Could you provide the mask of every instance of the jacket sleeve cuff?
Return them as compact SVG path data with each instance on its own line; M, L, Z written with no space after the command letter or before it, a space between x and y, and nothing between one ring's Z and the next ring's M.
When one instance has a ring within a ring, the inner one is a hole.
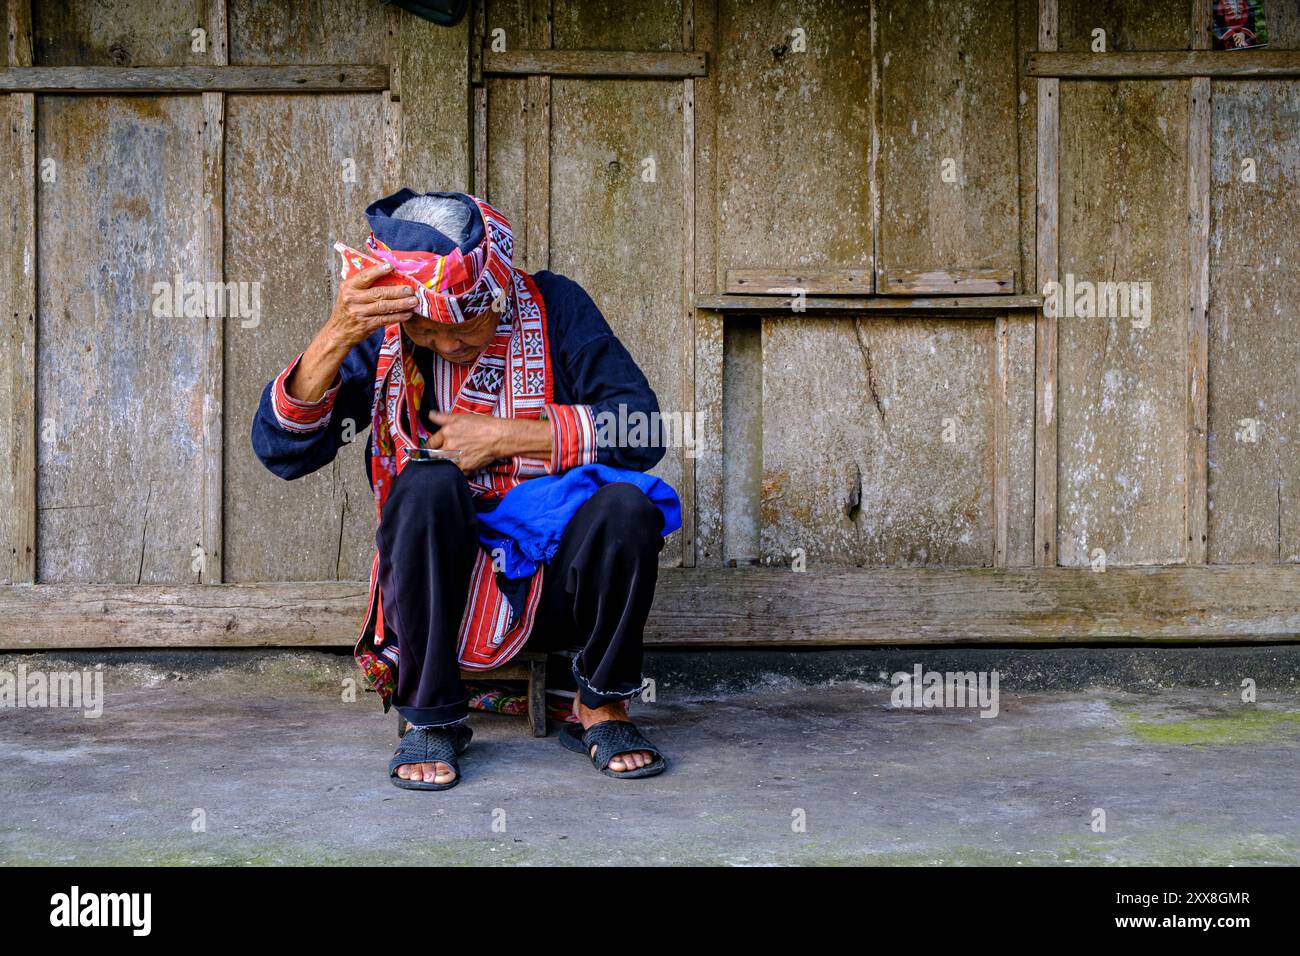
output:
M552 404L546 406L546 416L551 428L552 442L552 453L548 470L550 474L559 474L572 468L597 462L597 445L594 418L590 405L562 405Z
M316 402L303 402L289 396L285 384L303 358L300 354L276 379L272 391L272 410L279 425L289 432L304 433L316 431L326 426L330 420L335 399L341 385L341 378L337 377L334 385Z

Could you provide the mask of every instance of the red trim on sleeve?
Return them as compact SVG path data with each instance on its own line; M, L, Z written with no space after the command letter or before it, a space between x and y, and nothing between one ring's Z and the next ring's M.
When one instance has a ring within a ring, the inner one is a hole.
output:
M288 395L285 383L301 361L301 354L276 378L272 391L272 410L281 427L290 432L304 433L318 430L326 425L330 420L336 395L341 385L341 380L336 377L336 384L324 393L321 399L314 402L302 402Z
M597 462L597 445L594 418L591 407L587 405L566 405L548 404L546 408L546 417L550 424L552 436L552 452L548 473L558 474L575 467Z

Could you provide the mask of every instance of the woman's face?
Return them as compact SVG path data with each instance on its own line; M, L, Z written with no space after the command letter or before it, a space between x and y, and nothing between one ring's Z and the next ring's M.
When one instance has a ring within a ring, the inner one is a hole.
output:
M499 317L496 312L489 311L478 318L456 325L435 322L428 318L417 315L406 321L403 326L407 334L416 344L435 351L446 360L458 364L468 364L477 359L494 335Z

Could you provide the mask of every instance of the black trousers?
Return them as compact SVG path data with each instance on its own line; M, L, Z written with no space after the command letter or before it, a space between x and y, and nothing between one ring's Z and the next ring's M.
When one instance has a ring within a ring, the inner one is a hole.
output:
M377 535L385 630L399 642L400 662L393 706L414 726L453 724L468 717L468 698L462 683L457 655L459 628L467 600L470 575L479 549L475 503L461 470L449 462L412 462L397 476L384 507ZM591 708L636 695L640 690L643 630L655 589L663 523L662 514L637 487L617 482L603 487L578 510L566 529L554 559L545 567L542 596L527 650L577 648L572 668L582 704Z

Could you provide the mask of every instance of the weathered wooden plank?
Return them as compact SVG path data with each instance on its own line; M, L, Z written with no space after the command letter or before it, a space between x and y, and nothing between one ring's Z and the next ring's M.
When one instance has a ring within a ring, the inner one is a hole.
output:
M768 295L779 294L794 295L800 292L812 295L866 295L872 292L872 276L869 270L850 269L803 270L794 272L751 269L727 269L726 274L726 293L733 294Z
M1061 82L1060 277L1077 283L1121 283L1142 293L1141 308L1099 294L1090 304L1086 291L1061 295L1059 413L1059 561L1078 566L1103 558L1109 564L1167 563L1184 561L1187 450L1188 276L1187 183L1188 83L1163 81ZM1146 47L1188 39L1188 4L1163 2L1124 21L1110 33L1111 46ZM1091 8L1075 30L1062 41L1087 50Z
M3 141L6 188L4 206L6 244L10 252L4 271L3 312L6 327L0 342L0 369L4 375L0 391L0 461L4 461L4 487L0 489L0 581L19 583L35 581L37 532L36 415L37 369L36 307L37 285L36 230L36 102L32 94L18 94L3 98L5 108ZM21 60L30 50L9 44L8 56Z
M723 452L724 404L724 333L722 317L717 313L695 309L695 386L696 432L701 450L695 461L696 523L696 566L718 566L725 560L723 540L724 474L728 466ZM715 75L695 80L695 273L691 285L697 297L715 293L719 289L718 208L716 186L716 136L717 88ZM716 3L710 0L694 3L694 48L708 53L715 49Z
M1184 79L1197 76L1220 79L1285 78L1300 76L1300 51L1266 50L1238 51L1151 51L1136 53L1030 53L1027 71L1030 76L1066 79Z
M224 337L226 316L208 313L205 317L203 398L203 446L202 509L199 573L200 583L218 583L222 581L222 561L224 556L223 493L224 465ZM206 282L224 283L224 145L225 93L202 93L204 119L202 143L202 257ZM205 20L212 61L216 65L227 65L229 53L229 31L226 0L208 0Z
M1007 314L1001 320L1006 339L1007 357L1006 367L1007 493L1006 516L1006 566L1011 567L1029 567L1035 564L1034 544L1035 524L1035 446L1036 380L1035 355L1037 313L1022 311Z
M465 20L453 28L442 27L406 13L401 20L401 63L402 183L418 191L469 191L472 172L471 95L468 79L469 22Z
M662 569L647 629L646 642L653 647L793 647L1005 643L1050 644L1204 642L1294 642L1300 635L1300 567L1273 565L1227 567L1114 568L1104 573L1065 568L1009 570L917 569L825 569L800 575L777 569ZM352 647L368 595L362 582L314 582L277 584L193 586L0 586L0 651L101 648L287 646Z
M550 268L551 244L551 221L552 161L551 148L552 126L552 79L548 76L531 76L526 79L524 196L525 202L524 227L526 234L522 264L527 271L536 272Z
M881 231L882 225L880 160L883 99L881 76L881 0L868 0L869 28L868 36L870 65L868 94L866 98L868 103L869 144L867 172L869 183L868 189L871 227L871 293L876 291L875 269L881 260Z
M229 14L227 0L206 0L206 8L203 26L207 33L206 39L211 63L215 65L230 65L230 53ZM195 55L202 56L201 52L193 50L193 41L190 48Z
M390 64L389 87L383 94L384 144L384 164L385 172L383 190L387 195L397 191L405 185L403 174L403 152L404 124L401 98L403 65L403 15L401 9L395 6L389 6L386 11L384 40L385 44L385 58Z
M1098 56L1121 52L1152 51L1176 51L1190 49L1190 0L1146 0L1142 3L1134 3L1129 0L1058 0L1059 42L1050 47L1040 46L1039 50L1045 52L1063 51ZM1094 52L1098 29L1104 31L1105 53Z
M215 43L208 42L219 29L219 24L211 22L212 4L207 0L152 0L146 3L135 0L65 0L59 3L43 2L33 2L33 29L38 56L35 62L42 66L129 66L146 67L214 64ZM208 32L202 44L197 44L192 32L202 28Z
M1005 569L1008 565L1008 550L1010 490L1010 388L1011 370L1010 365L1009 316L999 316L995 321L994 335L993 406L994 423L993 434L994 465L993 472L993 518L994 532L993 567Z
M706 75L705 54L693 52L567 50L518 49L494 52L490 46L483 51L482 71L486 75L542 75L563 77L642 78L649 79L680 79Z
M480 86L473 89L474 104L473 133L474 170L473 183L474 194L490 202L488 195L490 141L489 130L489 92L486 86Z
M695 390L696 362L696 315L694 304L695 152L694 103L695 79L685 79L682 85L682 213L681 217L682 271L680 287L682 323L681 354L681 412L683 422L690 422L692 436L697 436ZM681 480L679 492L682 503L682 522L681 535L682 567L696 566L696 495L695 466L698 449L683 443L675 453L681 455ZM690 14L683 17L685 31L692 29Z
M789 273L832 268L871 272L874 263L871 194L871 66L869 5L842 0L806 6L787 0L724 0L717 4L710 77L715 99L714 157L716 228L710 244L716 249L715 288L725 288L724 276L730 268ZM723 559L744 562L762 558L763 475L742 470L764 465L764 444L769 430L763 397L767 321L755 328L747 315L741 328L727 330L723 337L723 460L707 459L716 471L713 488L723 491ZM697 307L755 304L760 315L790 307L788 296L698 296Z
M532 81L522 78L485 78L487 116L487 169L483 196L507 216L512 225L516 244L514 254L515 263L522 268L527 261L527 242L528 238L526 186L527 112L527 86Z
M691 0L644 0L631 4L621 0L552 0L553 45L556 50L639 51L658 53L692 49L683 34L683 22L690 18ZM599 29L593 29L593 24L600 24Z
M204 583L216 583L222 580L223 539L224 411L224 337L226 316L206 313L203 350L202 413L202 516L199 547L203 550L198 579ZM201 265L205 282L224 283L224 145L225 93L203 93L203 112L201 194Z
M20 66L31 66L33 62L33 30L31 0L5 0L7 37L4 47L4 56L3 65L7 67Z
M1275 50L1300 50L1300 5L1292 4L1272 4L1266 9L1269 34L1269 48Z
M1212 155L1211 80L1198 76L1189 85L1187 161L1188 165L1188 268L1189 290L1187 382L1187 443L1185 525L1186 562L1190 564L1204 563L1207 555L1208 525L1208 338L1210 191ZM1212 45L1212 0L1192 0L1191 45L1194 50L1209 50Z
M1036 393L1035 408L1035 446L1034 565L1051 568L1058 564L1059 407L1059 331L1057 314L1043 310L1036 322L1035 345ZM1041 293L1060 276L1060 81L1055 79L1038 80L1037 96L1036 229L1036 292ZM1056 13L1055 0L1040 0L1040 43L1056 44Z
M526 233L521 262L526 270L534 272L549 268L551 225L551 142L552 130L551 77L547 75L530 75L525 79L524 219L523 228ZM552 0L526 0L528 13L527 38L533 49L549 49L552 44Z
M805 312L865 312L906 315L924 312L949 313L974 317L985 317L1015 309L1038 309L1044 302L1042 295L1006 296L921 297L866 296L846 297L810 296L799 298L787 295L726 295L698 296L697 308L725 312L760 313L798 318Z
M1038 0L1016 0L1016 59L1018 78L1017 126L1019 161L1018 179L1019 193L1019 260L1017 293L1033 292L1036 280L1037 220L1037 102L1038 80L1027 76L1019 67L1029 52L1039 48L1038 21Z
M762 322L754 316L743 316L727 322L723 332L723 359L720 406L724 409L718 441L707 460L715 464L720 474L722 537L717 561L741 566L758 563L761 555L761 516L763 461L763 383Z
M1007 340L1008 359L1007 408L1008 477L1006 528L1006 564L1010 567L1026 567L1035 565L1035 494L1037 387L1036 357L1038 316L1022 312L1008 312L1002 321ZM1039 49L1039 5L1037 0L1016 0L1016 61L1018 77L1017 127L1019 160L1018 172L1019 258L1017 294L1041 292L1037 274L1038 227L1038 80L1025 75L1020 67L1028 52Z
M94 66L86 67L33 67L11 68L0 74L0 91L15 92L23 91L47 94L62 93L147 93L151 94L192 93L212 91L273 93L382 91L388 86L388 68L383 66L337 64L328 66L203 66L146 68Z
M203 142L203 105L200 97L42 97L38 99L37 152L50 174L40 176L37 233L38 291L38 416L43 431L37 454L39 521L38 579L46 582L173 583L196 580L193 551L202 541L204 450L204 379L207 296L186 294L207 276L203 254L203 170L197 145Z
M247 435L263 386L306 346L329 314L338 269L332 241L360 244L365 234L364 207L381 192L386 174L383 137L375 134L380 98L369 95L306 97L233 95L227 98L226 139L226 280L258 283L260 310L258 318L228 322L226 338L225 575L229 581L355 579L368 574L373 547L375 513L363 462L364 430L328 467L295 482L285 482L270 474L253 455Z
M991 565L993 561L994 387L993 322L970 325L933 319L890 320L810 318L798 323L763 321L763 414L762 559L787 562L799 550L809 565L836 563L867 565Z
M644 372L657 395L662 412L678 417L691 414L693 402L687 391L683 349L689 345L690 324L683 309L684 285L682 242L686 227L684 201L688 180L683 164L683 93L681 85L629 79L594 83L585 80L559 79L552 81L554 142L565 146L552 154L549 263L554 270L578 281L592 296ZM670 448L654 472L681 491L686 448ZM681 534L665 545L664 561L676 564L682 559ZM530 238L530 269L536 267L535 231Z
M871 189L866 175L871 153L869 111L870 51L862 41L871 27L868 7L852 0L835 0L810 6L786 0L764 0L758 3L723 0L718 7L716 80L717 100L717 173L719 269L769 269L786 272L833 267L872 270Z
M353 0L320 0L268 3L263 0L229 0L230 62L245 65L321 65L341 62L388 65L390 46L387 35L392 13L396 12L400 31L424 32L419 24L427 22L411 14L388 10L385 3L358 3Z
M1015 288L996 283L946 284L939 275L926 282L919 276L891 278L894 274L990 269L996 272L981 279L1012 278L1019 262L1018 155L1015 131L1018 104L1014 3L1003 0L965 0L961 3L917 3L912 0L878 0L881 98L879 174L882 212L876 292L897 294L1012 293Z
M482 72L482 51L485 43L487 24L487 17L484 3L470 4L469 45L469 82L476 87L482 86L484 79ZM475 189L482 189L481 184L476 184ZM482 193L475 193L481 197Z
M1208 319L1210 252L1209 247L1211 156L1211 80L1199 76L1189 83L1187 161L1188 237L1187 241L1188 315L1186 375L1186 435L1185 534L1187 563L1202 563L1206 560L1208 533Z
M950 268L939 270L916 270L890 269L881 271L878 276L877 293L883 295L903 295L910 296L933 295L983 295L1014 294L1016 286L1014 269L990 268Z
M1300 245L1295 224L1300 221L1300 81L1215 83L1213 93L1209 321L1209 560L1213 562L1300 561L1300 389L1297 385L1300 351L1294 316L1300 296Z

